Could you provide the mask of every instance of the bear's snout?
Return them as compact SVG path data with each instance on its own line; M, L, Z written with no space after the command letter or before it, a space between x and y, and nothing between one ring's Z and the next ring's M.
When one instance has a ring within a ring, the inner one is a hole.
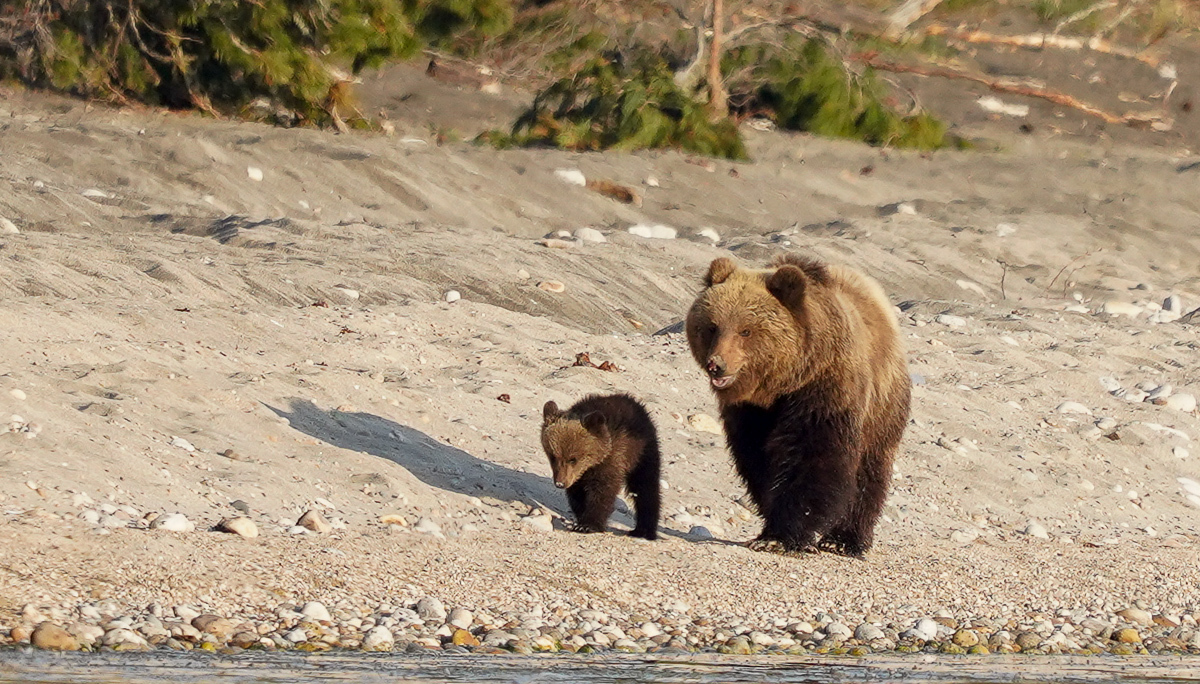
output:
M561 482L563 481L556 480L554 484L555 484L556 488L563 489L566 487L565 483Z
M726 364L720 355L714 355L709 358L705 367L708 374L713 377L719 377L725 375L726 369Z

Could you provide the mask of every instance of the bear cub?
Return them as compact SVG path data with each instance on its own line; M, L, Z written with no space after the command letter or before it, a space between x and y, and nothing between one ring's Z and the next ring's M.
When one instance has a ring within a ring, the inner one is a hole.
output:
M887 298L876 281L853 269L795 255L783 255L767 269L747 269L724 257L712 261L702 291L687 314L686 331L692 353L716 396L735 467L764 520L763 532L750 545L754 550L792 552L827 550L859 558L872 546L874 531L888 493L893 464L909 416L911 384L897 321Z
M622 486L634 499L636 525L629 535L650 540L656 539L660 505L660 455L656 429L645 407L637 399L625 394L589 395L562 412L553 400L544 405L541 439L552 469L554 483L559 488L565 488L570 507L576 519L572 529L578 533L604 532Z

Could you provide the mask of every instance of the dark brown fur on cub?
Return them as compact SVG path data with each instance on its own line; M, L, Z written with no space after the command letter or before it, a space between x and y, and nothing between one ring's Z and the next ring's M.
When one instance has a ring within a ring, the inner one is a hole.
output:
M643 405L628 394L586 396L564 412L552 401L545 403L542 442L551 465L555 486L566 489L569 503L576 520L573 530L580 532L603 532L615 506L616 498L623 486L633 497L637 523L630 535L651 540L656 538L660 504L660 454L655 426Z
M893 462L909 413L911 384L895 318L884 292L873 280L851 269L791 255L778 258L771 269L742 269L726 257L712 261L702 291L687 314L686 331L694 358L707 373L717 398L729 446L738 472L765 522L761 535L749 545L754 549L792 552L825 549L860 558L872 545L874 529L887 495Z

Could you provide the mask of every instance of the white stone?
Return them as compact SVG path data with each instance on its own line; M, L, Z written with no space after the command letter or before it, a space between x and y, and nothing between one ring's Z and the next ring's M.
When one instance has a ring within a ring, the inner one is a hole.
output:
M444 536L439 525L435 522L427 518L420 518L413 529L418 532L430 535L439 538L444 538Z
M553 531L552 518L548 515L536 515L534 516L527 516L522 519L523 524L535 531L548 533Z
M415 607L415 610L418 616L426 620L436 620L441 621L445 620L447 616L447 612L443 604L438 598L428 596L419 600Z
M953 328L961 328L967 325L966 319L958 316L947 314L940 314L935 317L935 322Z
M986 296L986 293L982 286L975 282L961 279L956 280L956 285L962 289L974 292L982 296Z
M660 224L637 224L628 229L629 233L640 237L654 239L674 239L677 234L676 229Z
M195 452L196 448L187 440L177 436L173 436L170 441L170 445L184 450L190 452Z
M596 229L588 227L581 227L576 230L574 234L575 238L583 242L596 243L606 243L607 239L603 233Z
M172 532L192 532L195 528L194 523L188 520L183 514L177 513L173 513L156 517L150 525L150 529L160 529Z
M554 171L554 175L561 180L569 184L582 187L586 185L587 181L585 175L580 170L576 169L561 168Z
M718 435L723 434L723 430L719 421L709 415L700 413L688 416L687 420L689 424L694 430Z
M1016 232L1018 227L1013 224L1007 223L999 223L996 228L996 233L998 237L1006 237Z
M1120 382L1111 376L1103 376L1099 378L1099 382L1106 392L1113 393L1122 389Z
M15 399L19 401L24 401L27 397L26 393L19 389L10 389L10 395Z
M1149 393L1136 388L1131 388L1129 389L1120 389L1112 393L1113 395L1130 403L1140 403L1144 402Z
M1176 480L1182 487L1185 492L1192 495L1200 496L1200 482L1186 477L1180 477Z
M17 226L10 220L4 217L0 217L0 233L5 234L19 234L20 232Z
M454 609L450 612L447 620L447 624L460 629L469 629L474 621L474 616L470 611L460 607Z
M1065 401L1057 406L1055 410L1056 412L1066 414L1075 414L1092 415L1092 410L1086 406L1078 402L1070 401Z
M1023 531L1024 534L1041 539L1049 539L1049 534L1045 527L1036 521L1030 519Z
M257 182L262 181L264 177L264 173L261 169L257 167L249 166L247 169L247 174L250 179Z
M715 244L720 242L720 235L714 228L707 227L700 230L697 234L701 237L707 238Z
M1172 294L1165 298L1162 305L1163 311L1179 315L1183 315L1183 306L1181 298L1177 294Z
M372 628L365 634L362 644L362 649L368 651L382 651L391 650L394 644L394 638L391 632L387 627L381 625Z
M1118 421L1111 417L1101 417L1095 422L1095 426L1101 430L1112 430L1118 425Z
M1187 449L1183 447L1179 446L1175 446L1172 450L1173 455L1177 458L1182 459L1186 459L1189 457L1189 453Z
M1101 308L1101 313L1112 315L1124 315L1134 319L1143 312L1143 308L1134 304L1117 300L1111 300L1104 303Z
M301 643L307 641L308 637L306 630L298 627L282 635L283 638L288 641L294 643Z
M239 516L240 517L227 518L220 521L216 527L220 531L235 534L245 538L256 538L259 533L256 525L250 518Z
M885 634L882 629L874 625L867 623L863 623L856 628L854 634L854 638L866 642L875 641L873 640L884 638Z
M1166 399L1165 406L1180 411L1190 413L1195 412L1197 407L1197 401L1194 395L1187 393L1181 393L1172 395Z
M1006 103L995 96L988 95L980 97L976 103L985 111L990 113L1003 115L1018 118L1026 117L1029 113L1029 106L1025 104Z
M920 634L922 639L927 641L936 638L938 633L939 623L930 618L923 618L916 621L913 628L916 632Z
M332 618L327 608L321 602L315 601L309 601L303 605L300 611L301 615L310 620L321 622L332 622Z
M456 290L450 290L445 293L445 301L449 303L455 302L461 299L461 294Z
M131 645L141 647L148 646L146 639L130 629L122 628L118 628L107 632L101 639L101 644L106 646Z
M1159 386L1158 386L1149 392L1146 400L1156 404L1164 404L1173 392L1173 387L1169 384L1164 384Z

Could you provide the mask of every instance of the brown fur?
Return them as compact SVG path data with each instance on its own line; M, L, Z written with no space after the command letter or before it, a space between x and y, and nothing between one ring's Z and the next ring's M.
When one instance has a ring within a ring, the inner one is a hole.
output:
M618 494L623 486L634 498L636 524L631 536L655 539L660 505L660 456L656 430L643 405L631 396L619 394L606 396L594 395L583 398L564 413L553 400L545 404L541 440L552 467L552 477L557 487L566 489L569 503L576 518L574 529L581 532L600 532L605 530Z
M869 548L890 481L891 467L909 413L910 383L896 319L884 294L875 282L855 270L789 254L778 259L769 270L742 269L725 257L711 262L704 288L688 313L686 331L694 358L709 374L738 470L766 522L755 547L810 551L818 545L859 557Z

